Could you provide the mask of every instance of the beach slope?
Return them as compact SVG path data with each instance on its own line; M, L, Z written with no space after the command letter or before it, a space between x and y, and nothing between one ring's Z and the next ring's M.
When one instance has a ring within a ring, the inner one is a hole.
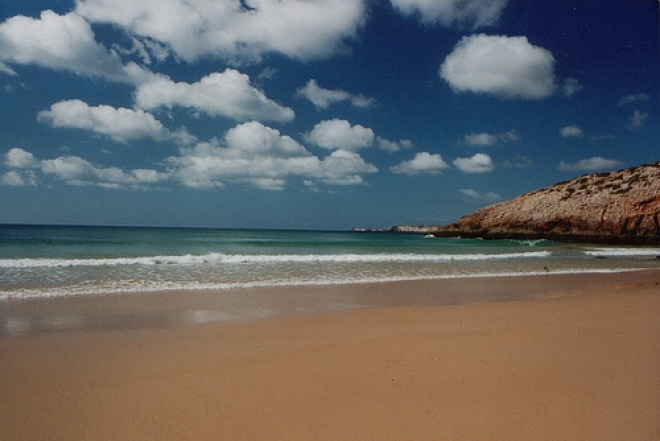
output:
M562 281L562 289L537 300L432 306L385 306L326 313L286 315L257 320L216 322L199 325L120 327L116 329L88 329L0 337L0 440L52 439L139 440L438 440L660 439L660 276L657 272L641 277L633 275L586 290ZM395 288L406 296L406 286L420 286L402 283ZM429 285L441 290L443 281L429 281ZM515 279L509 280L509 289L516 290ZM307 287L309 295L319 287ZM379 283L368 289L379 290Z

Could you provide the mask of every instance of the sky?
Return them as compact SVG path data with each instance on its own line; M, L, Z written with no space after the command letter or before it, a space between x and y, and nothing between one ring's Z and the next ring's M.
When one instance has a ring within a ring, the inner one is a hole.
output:
M344 230L348 228L450 223L478 208L587 173L608 171L660 161L660 18L657 0L10 0L0 3L0 223L64 224Z

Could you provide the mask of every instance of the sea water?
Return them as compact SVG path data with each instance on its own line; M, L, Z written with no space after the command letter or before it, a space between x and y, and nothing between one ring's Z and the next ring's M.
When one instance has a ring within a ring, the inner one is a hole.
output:
M563 244L546 241L487 240L452 238L435 238L414 234L320 231L247 230L233 229L51 226L0 225L0 300L42 297L177 290L209 290L284 285L343 284L387 281L548 274L616 272L658 267L659 247L611 247L592 245Z

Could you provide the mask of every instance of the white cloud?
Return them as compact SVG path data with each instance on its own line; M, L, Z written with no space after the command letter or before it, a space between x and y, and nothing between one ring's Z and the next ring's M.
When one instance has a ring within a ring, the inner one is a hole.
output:
M623 163L619 161L600 157L594 157L580 160L573 164L569 164L563 161L559 164L558 169L561 171L586 171L609 170L623 167Z
M478 153L468 158L457 158L452 162L458 169L465 173L485 173L494 170L494 165L490 156L483 153Z
M397 165L390 168L393 173L399 174L416 175L421 173L432 174L438 174L443 170L449 168L449 166L442 158L440 154L431 154L427 152L419 152L412 160L404 161Z
M646 93L640 93L642 94L637 94L629 95L622 97L619 101L616 107L620 107L637 102L642 102L647 101L650 99L650 95Z
M17 15L0 24L0 65L4 66L4 71L14 72L8 64L35 65L58 70L66 70L81 75L102 77L114 81L132 83L142 81L151 74L134 64L124 65L116 53L109 51L95 40L93 32L88 22L76 13L59 15L49 10L42 12L38 19Z
M37 169L46 175L52 175L64 181L70 185L96 185L101 187L118 189L122 188L143 189L154 183L162 181L168 178L166 173L148 169L137 169L125 172L116 167L99 167L82 158L75 156L61 156L55 159L39 160L31 153L19 148L13 148L5 156L8 167L27 169L20 172L13 170L3 175L2 182L6 185L37 185L36 175L33 170Z
M0 176L0 182L2 185L13 186L24 186L25 184L22 177L18 171L13 170Z
M310 142L327 149L342 149L348 151L355 151L373 145L376 137L372 129L368 128L358 124L352 125L348 121L341 119L334 119L330 120L325 120L315 125L313 129L304 136Z
M249 76L232 69L227 69L221 73L216 72L204 77L198 82L194 83L174 82L168 78L160 77L138 87L135 96L136 105L145 109L154 109L160 107L187 107L216 116L224 116L239 121L254 119L287 122L293 120L295 116L294 111L288 107L284 107L267 98L262 91L251 86Z
M259 73L257 77L259 81L269 80L273 79L277 74L278 70L270 66L267 66Z
M502 200L501 196L499 194L490 191L482 194L472 189L459 189L459 193L468 199L488 203L493 203Z
M645 126L647 121L649 117L648 113L642 112L638 110L635 110L630 118L630 124L626 127L630 130L637 130L641 129Z
M160 43L147 38L142 40L132 37L130 47L124 47L117 44L112 44L112 50L124 56L131 56L133 55L139 58L143 64L149 65L156 61L165 61L170 55L169 50L167 47Z
M16 147L5 154L5 164L14 169L0 176L0 185L37 185L36 171L52 176L71 185L92 185L115 189L148 189L159 183L170 181L178 181L189 187L207 189L224 186L228 183L246 184L269 190L282 190L291 178L297 177L304 181L306 186L316 188L319 183L334 185L354 185L364 183L363 175L378 172L378 167L368 163L357 153L339 149L324 157L313 156L305 147L286 135L255 121L238 125L227 131L222 141L200 142L193 146L181 147L179 155L167 158L163 161L168 170L136 169L126 171L119 168L98 166L78 156L61 156L53 159L37 160L32 153Z
M16 170L12 170L0 176L0 184L10 186L37 186L37 181L35 173L31 170L27 170L20 172Z
M497 143L498 137L495 135L487 133L472 133L464 136L465 141L468 145L473 146L492 146Z
M363 183L362 174L373 173L379 172L377 167L372 164L366 163L357 153L339 149L332 152L330 156L319 161L318 169L308 176L319 179L323 183L334 185L358 185Z
M520 136L517 131L513 129L507 132L498 134L482 133L472 133L465 135L464 140L465 143L470 146L484 147L493 146L501 142L514 142L519 140Z
M395 152L406 149L410 149L414 147L413 142L407 139L395 141L388 140L377 136L376 141L378 147L382 150L390 152Z
M39 121L47 123L56 128L74 128L88 130L108 136L114 140L122 143L141 138L151 138L160 141L174 137L163 125L150 114L140 109L116 108L105 105L92 107L80 100L68 100L53 104L49 110L39 112L38 117Z
M14 69L13 69L8 65L5 63L1 61L0 62L0 73L3 73L12 76L16 76L17 74Z
M167 179L166 174L158 172L154 170L140 169L133 170L126 172L116 167L99 167L82 158L75 156L64 156L53 159L40 161L39 167L44 174L51 174L71 185L85 186L90 185L94 185L111 189L123 189L127 188L138 189L146 188L146 185Z
M332 104L333 104L349 100L351 95L347 92L339 89L331 90L319 87L315 79L310 79L306 86L297 90L297 94L307 99L319 109L326 109Z
M551 52L543 48L530 44L526 37L491 36L481 34L463 37L441 64L439 75L457 92L471 92L488 94L504 98L541 99L549 96L555 91L554 58Z
M272 128L267 127L258 122L253 121L238 125L227 132L224 139L224 145L217 141L202 143L190 148L183 148L180 155L168 158L167 162L173 167L173 177L190 187L207 189L224 186L228 183L246 183L266 190L282 190L290 177L303 177L309 186L314 181L336 185L351 185L363 183L362 174L378 172L377 168L371 164L366 163L358 154L344 150L333 151L328 157L322 159L313 155L293 139Z
M325 109L334 104L347 101L353 106L363 108L370 107L375 104L375 99L367 97L363 95L354 95L346 91L339 89L330 90L320 87L314 79L310 79L304 87L297 90L297 94L307 99L318 109Z
M226 132L225 138L229 151L233 152L229 156L246 158L267 154L276 157L291 157L310 156L310 153L300 144L287 135L283 135L277 130L266 126L256 121L252 121L235 126Z
M570 125L564 127L560 129L560 135L563 137L580 137L584 134L583 130L576 125Z
M5 162L7 166L14 168L31 168L35 166L36 162L33 154L24 150L20 148L11 148L5 155Z
M453 26L477 28L494 24L498 21L501 12L509 1L507 0L390 0L396 10L405 15L418 15L421 21L426 24L439 24L446 27Z
M367 95L359 94L357 95L351 95L350 101L352 106L360 108L369 108L374 106L377 102L376 98L365 96Z
M578 79L572 78L568 78L564 80L562 88L563 92L566 97L570 97L576 93L582 90L582 86Z
M140 0L78 0L76 11L92 22L111 23L122 27L135 36L152 39L168 46L177 57L192 62L202 57L218 57L235 63L260 61L262 54L276 52L300 61L329 56L345 49L344 41L355 38L366 18L365 0L274 1L268 0Z

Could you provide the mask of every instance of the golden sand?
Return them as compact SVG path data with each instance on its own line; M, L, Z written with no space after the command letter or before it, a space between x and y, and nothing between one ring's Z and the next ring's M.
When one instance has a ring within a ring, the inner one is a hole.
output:
M444 281L361 286L361 290L398 291L408 300L338 312L309 313L236 321L216 321L195 325L170 321L140 322L150 307L133 299L135 326L110 325L0 337L0 440L504 440L660 440L660 272L641 274L632 273L585 286L579 277L556 279L554 290L544 286L544 299L440 306L415 306L413 299L420 288L442 290ZM166 296L170 318L199 301L178 292L178 303ZM90 299L70 299L62 303L69 310L77 305L90 317ZM43 301L21 306L4 304L5 310L23 308L43 314ZM515 279L495 281L513 290L519 289ZM306 287L300 292L310 295L319 287ZM103 303L106 313L118 313Z

